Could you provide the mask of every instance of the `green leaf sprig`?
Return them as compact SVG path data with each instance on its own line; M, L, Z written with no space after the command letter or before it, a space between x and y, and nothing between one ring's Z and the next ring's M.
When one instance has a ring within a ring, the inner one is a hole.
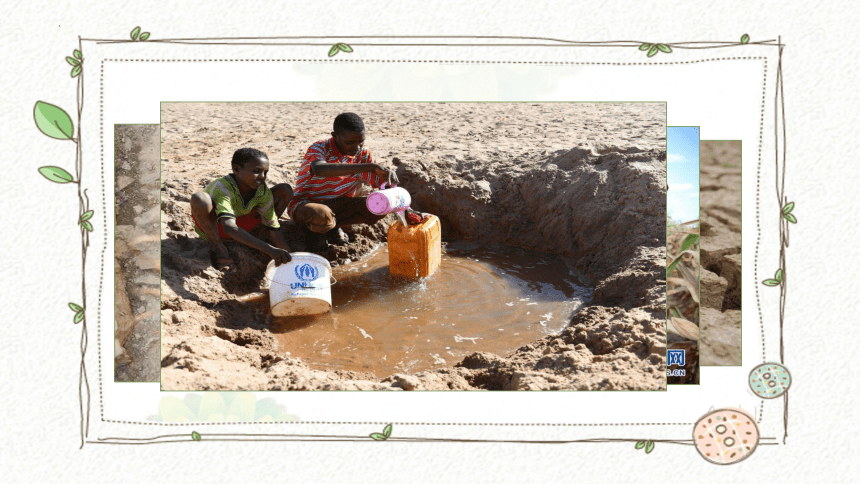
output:
M353 49L348 45L344 43L335 43L330 49L328 53L328 57L333 57L341 51L349 53L353 52Z
M784 273L782 269L777 270L773 279L767 279L761 282L765 285L771 287L778 286L782 284L784 280Z
M668 45L660 43L644 43L639 46L639 50L644 51L648 51L647 56L648 58L655 56L659 52L667 53L672 53L672 49Z
M741 40L741 44L746 44L749 42L750 38L748 34L743 34L740 40Z
M389 423L384 429L382 433L371 433L370 436L373 440L382 441L388 440L391 435L393 426Z
M93 217L94 213L92 210L87 210L89 211L84 212L81 217L78 224L91 233L93 230L93 226L89 220Z
M137 26L131 31L130 36L133 41L146 41L150 36L149 32L141 32L141 27Z
M637 450L641 449L645 449L646 454L650 454L653 450L655 446L654 442L650 440L647 440L643 441L638 441L635 446Z
M797 220L795 216L791 214L791 212L795 206L795 202L790 202L782 209L781 216L791 223L797 223Z
M193 431L191 434L192 440L193 440L198 442L202 440L202 438L200 434L196 431Z
M70 302L69 305L70 309L75 312L74 321L73 319L74 324L78 324L83 320L84 316L84 308L79 305Z
M73 52L73 56L68 56L64 59L73 67L70 74L72 78L76 77L82 72L82 68L83 60L81 51L76 48Z

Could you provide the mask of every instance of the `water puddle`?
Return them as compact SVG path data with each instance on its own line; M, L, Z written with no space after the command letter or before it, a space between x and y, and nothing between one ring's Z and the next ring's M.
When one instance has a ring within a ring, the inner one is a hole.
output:
M424 280L406 280L388 274L388 245L383 245L358 262L335 268L333 274L338 281L332 288L332 312L311 317L273 318L265 308L258 308L257 315L264 317L284 353L301 358L317 369L366 371L382 377L395 373L413 373L437 367L452 366L473 352L481 351L504 355L525 344L563 329L574 312L592 296L592 290L580 285L561 260L553 255L504 246L487 246L462 242L444 245L441 268Z

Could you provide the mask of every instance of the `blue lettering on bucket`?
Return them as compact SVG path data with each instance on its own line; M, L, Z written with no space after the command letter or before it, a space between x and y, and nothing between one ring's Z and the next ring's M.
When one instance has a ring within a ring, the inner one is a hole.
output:
M321 290L324 289L322 288L324 287L320 286L309 285L305 283L290 283L290 288L294 290L297 289Z

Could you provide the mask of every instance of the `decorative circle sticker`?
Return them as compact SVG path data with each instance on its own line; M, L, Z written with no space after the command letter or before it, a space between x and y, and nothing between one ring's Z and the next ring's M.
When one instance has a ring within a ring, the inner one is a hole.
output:
M760 436L759 428L752 417L742 410L736 409L721 409L709 413L702 417L695 425L693 433L693 440L700 455L706 460L714 464L727 465L742 461L751 455L758 445Z
M791 376L786 367L776 363L765 363L755 367L751 372L749 378L749 384L752 390L760 397L764 399L771 399L776 398L784 394L789 388L791 384Z

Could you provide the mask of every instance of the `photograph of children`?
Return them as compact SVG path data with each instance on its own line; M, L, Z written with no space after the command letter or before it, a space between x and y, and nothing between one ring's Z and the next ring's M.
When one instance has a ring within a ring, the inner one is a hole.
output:
M163 390L666 390L666 103L161 103L161 386Z

